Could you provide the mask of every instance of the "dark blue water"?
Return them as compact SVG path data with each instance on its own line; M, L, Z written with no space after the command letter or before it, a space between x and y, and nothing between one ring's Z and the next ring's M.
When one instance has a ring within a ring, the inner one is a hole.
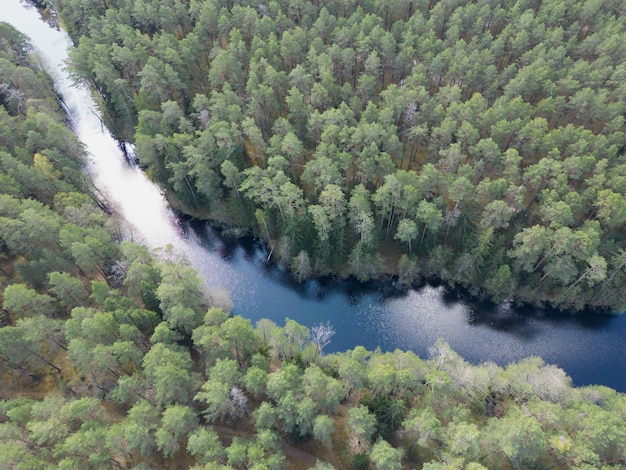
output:
M412 350L425 359L428 349L439 338L446 340L452 348L473 364L490 361L503 365L534 355L562 368L571 376L575 385L602 384L626 393L626 315L608 315L588 312L575 316L556 311L546 311L528 307L521 308L508 304L495 305L471 302L449 292L442 286L425 286L408 290L394 288L392 281L363 284L351 280L323 279L297 284L283 268L267 262L267 251L256 241L223 239L204 222L186 223L185 231L203 246L211 258L203 272L209 279L209 285L220 285L229 292L234 304L233 312L251 320L253 324L261 318L268 318L283 326L286 316L308 327L329 320L337 331L326 351L343 351L361 344L371 351L378 347L385 351L397 349Z

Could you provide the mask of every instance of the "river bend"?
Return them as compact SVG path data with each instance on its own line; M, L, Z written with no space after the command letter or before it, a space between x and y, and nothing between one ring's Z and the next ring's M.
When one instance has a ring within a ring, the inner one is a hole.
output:
M442 338L470 362L493 361L502 365L534 354L564 369L577 385L602 384L626 393L626 315L581 314L577 316L503 304L498 306L473 304L447 292L443 287L425 286L419 289L396 290L391 283L363 285L330 279L313 280L297 286L280 267L266 263L267 253L254 239L235 242L223 239L206 223L180 221L170 209L160 189L150 182L140 170L129 166L116 141L102 125L96 107L88 90L73 85L65 70L65 63L72 44L67 35L50 27L41 20L35 9L15 0L3 0L0 20L8 22L28 36L54 80L57 89L67 107L73 128L88 152L87 170L109 203L128 222L128 232L133 239L156 249L168 245L186 255L203 276L209 289L216 295L221 291L227 292L235 304L234 312L254 321L267 317L281 324L288 317L308 326L330 320L337 332L327 350L338 351L362 345L369 349L411 349L423 357L438 338Z

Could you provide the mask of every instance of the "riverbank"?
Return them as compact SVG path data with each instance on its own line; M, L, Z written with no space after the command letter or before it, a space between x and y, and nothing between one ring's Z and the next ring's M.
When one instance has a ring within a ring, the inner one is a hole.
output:
M266 316L281 324L287 316L308 325L329 321L336 326L338 333L332 345L338 352L365 343L368 348L374 349L379 346L386 350L398 348L414 350L424 357L428 356L428 349L440 336L449 340L454 348L475 363L493 360L503 365L533 354L544 357L547 362L558 364L574 377L577 384L604 383L623 388L621 384L614 383L626 374L615 374L615 368L624 369L623 345L624 327L621 319L612 319L601 324L588 323L585 316L571 319L557 315L552 319L541 312L528 309L519 312L508 303L498 307L489 305L484 309L446 298L442 289L426 288L421 291L408 290L402 298L387 299L377 288L368 289L368 284L323 279L297 284L283 269L265 264L269 251L259 247L239 248L235 245L227 247L208 233L209 229L201 228L198 234L184 238L185 231L163 201L162 191L146 184L145 176L117 161L118 145L104 144L85 132L86 140L99 163L95 175L127 219L133 221L135 238L155 248L171 245L189 258L210 287L232 293L236 311L254 322ZM194 243L206 235L208 250ZM341 292L335 285L347 287ZM87 109L84 115L93 116ZM99 130L99 121L93 125Z

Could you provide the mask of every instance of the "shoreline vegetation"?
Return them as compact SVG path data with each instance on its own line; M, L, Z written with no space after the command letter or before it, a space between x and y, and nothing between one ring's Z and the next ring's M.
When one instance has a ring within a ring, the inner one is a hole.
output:
M624 156L626 51L622 2L560 4L557 0L542 2L396 1L320 2L274 1L263 4L214 0L149 4L140 1L57 0L54 4L75 43L71 72L98 92L105 121L120 140L135 142L138 161L151 178L167 189L172 204L184 212L231 224L265 239L273 256L300 280L336 271L365 281L392 270L408 283L434 277L496 302L507 299L573 311L590 308L620 311L626 306L626 258L624 230L626 219L626 162Z
M27 39L0 21L0 303L0 468L119 469L288 469L317 468L461 470L547 468L618 469L626 462L626 396L603 386L573 387L565 372L533 356L503 368L491 363L469 365L442 340L433 345L426 359L404 350L384 353L358 347L342 353L324 354L324 347L334 338L332 325L306 327L286 318L283 327L265 319L254 324L215 305L194 269L172 252L151 253L147 248L119 239L117 221L99 206L81 169L83 148L69 129L49 79L32 59Z

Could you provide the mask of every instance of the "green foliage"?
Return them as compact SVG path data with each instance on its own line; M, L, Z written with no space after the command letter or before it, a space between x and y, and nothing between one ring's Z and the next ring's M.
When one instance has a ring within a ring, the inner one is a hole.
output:
M528 468L543 458L543 453L547 450L545 436L538 422L532 417L526 416L522 414L512 413L500 420L491 420L489 427L485 429L485 438L489 445L493 445L503 453L514 468Z
M51 272L48 276L51 287L49 290L67 310L82 304L86 301L87 296L87 292L84 287L81 280L73 277L67 273Z
M161 267L161 281L155 293L160 301L160 308L166 320L174 330L189 334L201 323L203 309L206 299L198 273L189 266L182 262L173 262L165 261Z
M302 282L310 277L312 270L309 256L306 251L302 250L292 261L290 267L296 280L299 282Z
M370 455L372 462L377 469L384 470L398 470L402 469L401 459L403 453L401 449L395 449L387 442L381 439L373 445Z
M623 23L618 6L577 4L564 7L551 2L527 9L514 3L476 6L472 1L445 5L441 2L343 5L326 2L270 5L257 12L252 7L204 0L189 4L147 6L146 2L63 1L57 7L78 46L72 54L72 72L96 88L114 128L126 141L133 132L140 161L154 178L171 190L184 210L244 225L262 235L280 262L289 266L299 282L312 275L340 270L363 281L377 277L385 269L378 248L379 239L420 256L420 272L403 264L403 278L411 282L420 274L466 285L497 300L513 296L525 302L549 302L561 308L579 309L587 305L623 308L622 295L610 295L605 283L623 283L621 274L612 276L609 260L621 242L625 215L623 175L623 91L619 79L626 57L619 45ZM40 153L36 162L6 161L8 194L42 193L58 177L55 158L34 136L28 138L28 151ZM13 127L25 100L8 89L4 94L6 129ZM12 38L11 72L25 81L24 54L18 50L21 39ZM178 307L165 314L189 333L190 310ZM78 244L72 254L82 269L94 269L86 263L88 247ZM582 250L580 236L582 230L594 240ZM45 129L41 116L31 115L34 128ZM539 233L531 233L536 226L549 231L541 242ZM562 240L569 229L578 241ZM590 234L589 221L597 224Z
M403 423L403 427L408 431L415 433L417 437L417 443L422 447L427 447L431 444L433 440L438 439L442 426L441 422L436 415L433 410L428 408L421 410L414 408L411 411L406 421Z
M387 440L395 431L397 431L404 420L406 412L406 405L403 399L392 400L388 395L379 395L375 397L372 395L366 395L360 400L360 404L366 406L370 412L375 415L377 424L376 434Z
M36 315L51 315L55 310L54 299L46 294L39 294L34 289L30 289L22 284L12 284L5 289L3 295L3 308L10 312L17 318L23 318Z
M351 461L351 466L358 470L367 470L370 464L370 460L367 453L357 453L352 456Z
M363 405L361 405L351 408L348 412L348 425L357 438L359 443L366 446L371 441L376 429L376 417L370 413L367 407Z
M156 431L155 436L157 447L166 457L171 455L179 450L179 442L193 431L198 425L197 417L194 411L187 406L175 405L167 408L163 414L161 427Z
M191 455L197 458L198 463L203 464L214 462L224 462L225 452L217 433L207 428L202 427L197 429L189 435L187 449Z
M332 436L334 429L334 424L333 420L329 417L325 415L318 415L315 419L313 430L313 434L316 439L326 447L330 447L332 440Z
M188 352L167 346L162 343L157 343L146 353L143 359L143 369L146 380L154 387L156 402L165 405L177 403L186 404L191 400L195 383L195 374L191 372L192 362Z
M142 164L190 207L208 207L213 217L248 220L301 279L348 263L351 273L364 280L380 275L384 263L377 248L394 251L396 240L409 251L401 262L404 278L413 280L421 272L483 289L494 298L548 301L560 307L624 305L623 196L623 17L620 4L512 4L362 2L357 10L347 3L271 3L257 8L215 1L175 2L60 0L54 4L78 43L71 68L95 87L120 133L130 135L136 122L136 144ZM0 327L0 362L3 385L0 407L0 466L8 468L162 468L183 464L193 468L286 468L283 443L317 439L326 457L351 458L352 468L572 468L621 468L626 458L626 411L623 394L601 387L574 388L564 372L533 357L505 367L468 364L442 340L433 345L428 361L407 352L369 352L363 348L319 358L308 328L288 318L282 328L267 319L252 324L212 306L196 273L169 252L157 259L148 249L125 242L117 247L80 176L81 147L65 126L48 80L34 63L24 37L0 23L0 248L6 326Z

